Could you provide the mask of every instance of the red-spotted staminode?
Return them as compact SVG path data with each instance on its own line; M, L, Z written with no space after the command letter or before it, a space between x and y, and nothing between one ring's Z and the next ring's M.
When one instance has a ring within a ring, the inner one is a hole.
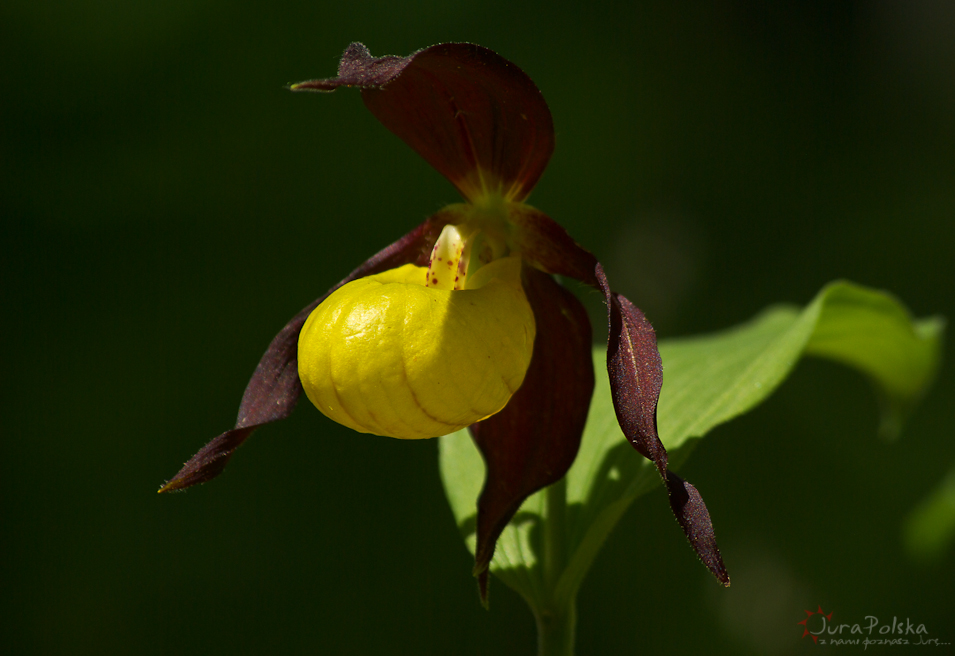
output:
M237 447L258 427L289 416L304 388L311 401L328 417L360 431L402 438L438 437L467 426L488 467L477 510L476 573L486 596L487 574L496 541L525 498L562 478L576 458L594 385L590 324L581 303L551 277L555 274L577 279L604 293L610 322L607 363L617 420L635 450L653 462L667 487L672 510L702 561L723 584L729 584L705 505L694 487L667 469L667 454L656 432L656 409L663 376L653 328L634 304L611 290L600 263L545 214L524 203L546 167L554 147L553 119L540 92L524 72L489 49L470 44L439 44L404 57L373 58L364 46L355 42L344 52L337 77L291 85L293 91L332 91L342 86L359 88L367 108L456 187L466 202L446 207L371 258L293 318L272 341L246 388L235 426L202 448L160 492L176 490L209 480L220 473Z

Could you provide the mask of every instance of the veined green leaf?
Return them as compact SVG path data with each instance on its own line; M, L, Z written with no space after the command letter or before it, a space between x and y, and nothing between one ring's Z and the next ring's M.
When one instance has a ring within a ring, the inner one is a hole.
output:
M665 376L658 407L658 431L669 453L670 468L677 471L697 441L713 428L755 407L779 386L802 356L811 355L836 360L862 371L873 383L884 408L879 432L888 437L896 437L906 416L929 386L937 369L944 321L937 317L913 322L904 307L889 294L838 281L825 287L806 308L784 305L769 308L749 322L717 334L659 341ZM597 382L579 455L566 477L568 511L565 518L566 558L562 573L553 586L545 586L542 570L541 525L546 520L543 491L529 498L499 540L491 571L524 596L531 605L572 600L603 541L634 499L662 483L651 463L638 455L626 441L618 427L610 395L605 348L594 348ZM469 548L473 551L476 500L484 478L483 463L465 430L440 439L441 471L448 499Z

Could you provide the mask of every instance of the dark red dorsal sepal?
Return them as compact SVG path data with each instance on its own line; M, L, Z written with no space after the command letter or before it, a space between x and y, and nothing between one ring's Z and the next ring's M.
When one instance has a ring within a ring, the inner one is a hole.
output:
M292 91L332 91L341 86L361 88L365 105L387 128L402 139L451 182L467 200L474 201L489 193L498 193L511 201L521 201L527 197L546 167L554 148L554 132L551 114L540 92L529 77L517 66L487 48L467 43L438 44L403 58L392 56L374 58L361 43L352 43L340 61L338 77L303 82L289 86Z

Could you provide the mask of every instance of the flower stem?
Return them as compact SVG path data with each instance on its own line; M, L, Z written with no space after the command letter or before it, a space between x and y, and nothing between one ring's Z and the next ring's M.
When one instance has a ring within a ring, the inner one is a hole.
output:
M566 481L562 479L546 489L545 496L546 505L543 532L544 537L542 566L546 595L541 607L534 609L538 633L538 656L573 656L576 619L576 608L574 596L568 599L559 599L556 594L557 585L565 566L566 528L565 524L566 508Z
M535 616L538 634L538 656L574 656L574 648L576 617L576 604L572 598L566 607L558 610L548 609L539 609L535 611Z
M546 587L552 594L565 565L565 547L566 537L565 533L566 499L566 480L563 478L545 489L545 511L543 557L543 576Z

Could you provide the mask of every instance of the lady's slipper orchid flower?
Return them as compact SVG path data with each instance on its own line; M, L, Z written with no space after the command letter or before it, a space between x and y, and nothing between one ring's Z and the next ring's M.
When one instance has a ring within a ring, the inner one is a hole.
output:
M202 448L160 492L178 490L218 476L237 447L258 427L289 416L303 390L325 415L355 430L400 438L437 437L468 426L487 466L487 478L478 502L476 572L486 596L487 572L497 539L526 497L562 478L576 458L594 385L590 324L581 303L550 274L576 278L605 294L609 321L608 368L615 410L621 429L637 451L654 463L668 489L671 507L695 550L720 582L729 584L705 504L694 487L667 469L667 453L657 434L656 409L663 376L654 331L640 310L610 288L600 263L551 219L524 202L545 169L554 147L553 120L540 92L525 73L489 49L470 44L440 44L404 57L373 58L364 46L355 42L343 54L337 77L293 84L292 91L332 91L341 86L358 87L370 112L454 184L467 202L448 206L361 265L334 288L301 311L279 333L264 354L243 395L236 426Z

